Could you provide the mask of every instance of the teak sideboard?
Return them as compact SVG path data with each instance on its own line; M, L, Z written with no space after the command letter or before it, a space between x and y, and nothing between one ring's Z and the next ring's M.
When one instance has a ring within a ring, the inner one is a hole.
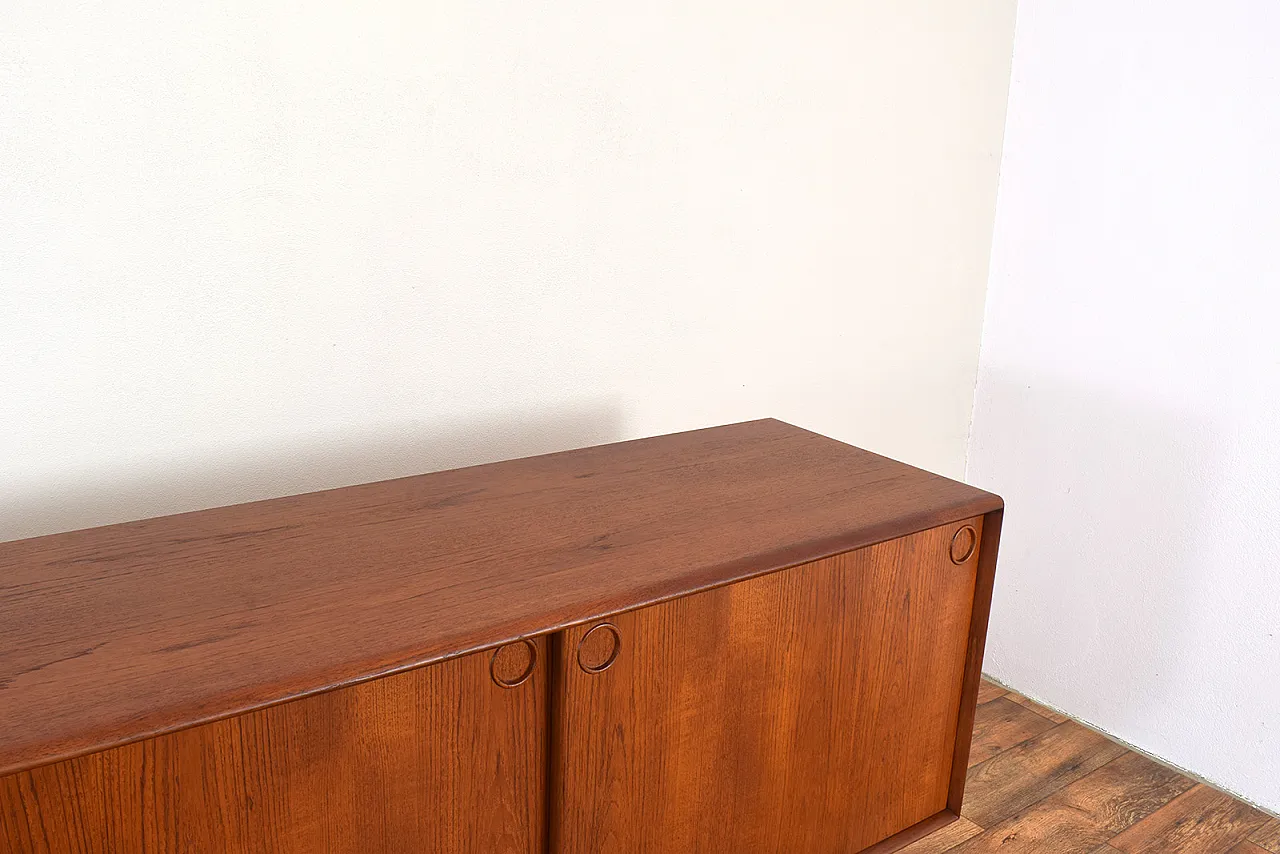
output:
M771 419L0 544L0 851L114 854L401 854L405 852L703 852L888 852L954 819L961 805L1002 514L998 497Z

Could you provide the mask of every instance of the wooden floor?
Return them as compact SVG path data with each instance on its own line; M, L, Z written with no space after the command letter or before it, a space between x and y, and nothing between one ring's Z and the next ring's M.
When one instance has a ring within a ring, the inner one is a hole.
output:
M912 854L973 854L977 852L1077 854L1280 854L1280 820L1133 752L1080 725L990 682L982 683L962 818L903 850Z

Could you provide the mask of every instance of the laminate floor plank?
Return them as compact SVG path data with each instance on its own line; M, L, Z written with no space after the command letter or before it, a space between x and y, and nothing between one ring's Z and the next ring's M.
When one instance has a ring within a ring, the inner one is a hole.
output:
M1227 854L1268 854L1267 850L1249 841L1245 841L1240 843L1231 849Z
M975 718L975 729L968 763L971 768L1014 746L1035 736L1054 726L1052 722L1030 710L1005 698L1000 697L978 706Z
M989 680L983 679L980 684L977 701L979 705L1004 696L1008 693L1007 689Z
M969 770L962 814L980 826L987 827L1012 816L1124 754L1126 749L1078 723L1070 721L1058 725L991 758Z
M1280 854L1280 821L1108 739L1003 687L984 679L980 688L963 818L900 850L908 854L1140 854ZM1039 731L1024 740L1017 740L1021 727Z
M913 843L902 849L898 854L941 854L955 850L958 845L983 832L982 828L965 818L961 817L955 821L928 836Z
M1023 695L1008 690L1005 696L1011 701L1020 705L1038 714L1055 723L1061 724L1071 719L1044 706L1033 701Z
M1249 841L1271 854L1280 854L1280 818L1272 818L1269 822L1256 831L1249 837Z
M1127 753L1016 815L991 827L954 849L954 854L1035 854L1040 851L1061 854L1090 854L1117 834L1159 809L1195 785L1193 781L1132 751Z
M1242 842L1267 823L1268 817L1253 807L1201 783L1112 840L1110 844L1124 854L1222 854Z

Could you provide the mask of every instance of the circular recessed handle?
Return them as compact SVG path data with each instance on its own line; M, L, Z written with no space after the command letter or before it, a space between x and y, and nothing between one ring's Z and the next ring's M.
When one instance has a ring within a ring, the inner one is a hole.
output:
M535 668L537 660L537 648L532 640L524 639L500 647L495 650L491 660L490 673L494 682L504 688L515 688L529 679Z
M579 666L587 673L600 673L612 666L618 657L621 647L621 637L618 628L611 623L605 622L596 625L586 632L578 644L577 655Z
M977 534L974 527L966 524L957 529L952 538L950 546L950 558L954 564L961 565L968 561L975 552L977 544Z

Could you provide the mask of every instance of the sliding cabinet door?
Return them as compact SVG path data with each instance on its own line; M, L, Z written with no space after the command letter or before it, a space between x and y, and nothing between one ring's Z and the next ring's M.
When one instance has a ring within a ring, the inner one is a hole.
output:
M649 852L852 854L926 820L945 821L961 710L982 520L974 519L573 628L557 638L552 673L553 711L551 799L552 849L559 854L637 854Z
M546 712L546 641L537 639L467 656L0 779L0 851L15 854L423 854L535 854L545 846Z

